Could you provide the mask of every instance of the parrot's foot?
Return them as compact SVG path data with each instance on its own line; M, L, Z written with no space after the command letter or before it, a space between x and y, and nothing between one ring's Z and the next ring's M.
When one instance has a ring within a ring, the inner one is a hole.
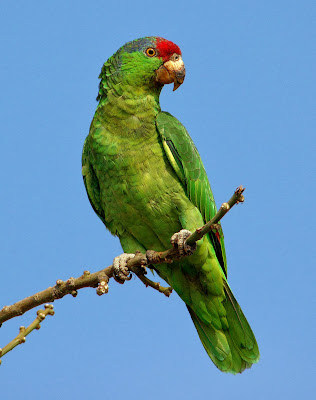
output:
M189 230L183 229L171 236L171 242L172 246L178 249L180 256L188 255L192 255L196 249L196 243L193 244L195 245L188 245L186 242L187 238L192 234Z
M124 253L119 256L115 257L113 261L113 269L114 271L113 276L114 278L118 283L123 284L126 280L130 280L131 278L130 272L128 269L127 264L128 260L129 260L135 257L135 254L130 254Z

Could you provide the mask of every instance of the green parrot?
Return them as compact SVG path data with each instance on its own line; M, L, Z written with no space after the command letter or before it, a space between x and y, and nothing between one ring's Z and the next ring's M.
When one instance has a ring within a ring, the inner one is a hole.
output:
M205 170L198 152L185 127L171 114L161 111L159 97L163 84L174 83L174 91L184 82L185 70L180 48L172 42L160 37L145 37L127 43L105 62L101 69L97 108L84 144L82 160L82 173L89 200L94 210L112 234L118 236L125 253L114 260L114 271L116 280L123 284L129 274L126 264L136 251L145 252L149 249L163 251L170 247L170 241L188 256L172 263L155 265L154 270L176 291L187 307L206 352L217 367L223 372L240 373L259 360L259 351L255 337L227 282L227 270L223 234L222 230L211 232L198 241L195 249L184 242L192 231L208 222L216 213L216 205Z

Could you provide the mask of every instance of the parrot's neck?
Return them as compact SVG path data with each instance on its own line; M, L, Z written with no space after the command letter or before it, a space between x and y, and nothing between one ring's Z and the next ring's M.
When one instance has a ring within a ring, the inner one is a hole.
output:
M135 116L139 118L143 121L148 120L153 120L161 109L160 110L159 98L162 86L157 88L153 85L148 85L138 86L125 84L123 80L114 81L113 76L102 78L100 85L102 88L99 92L99 103L98 108L104 116L105 115L111 118L117 118L123 121L123 120L130 119L131 116Z
M99 101L99 107L104 105L110 102L114 103L123 98L126 103L130 104L134 103L136 105L148 101L154 105L154 108L160 108L159 103L159 98L162 87L158 82L154 81L152 77L148 77L148 79L136 80L134 75L129 73L129 71L122 71L118 66L120 59L114 54L103 66L99 78L100 78L99 91L97 98Z
M121 137L135 135L139 138L146 140L146 138L157 134L155 123L157 114L161 111L159 101L159 92L150 93L149 91L137 90L134 87L129 90L125 87L125 89L121 95L115 90L108 90L105 97L100 98L100 101L96 111L96 118L101 119L104 127L108 127L108 131ZM115 126L115 131L112 127Z
M109 130L113 131L114 124L121 136L128 136L132 134L137 134L144 137L151 134L156 131L155 126L155 121L157 114L161 111L159 102L159 98L162 86L151 79L143 80L140 85L134 79L134 75L114 67L116 59L112 57L104 65L100 75L99 94L97 98L100 101L96 112L103 121L103 125L112 124Z
M159 93L150 93L147 91L136 90L135 91L133 87L131 90L126 90L120 95L115 91L111 90L107 92L106 98L100 100L98 107L115 108L120 109L125 113L131 115L138 114L142 114L146 110L152 110L153 114L157 114L160 110L159 97Z
M110 103L113 107L115 105L123 109L130 114L135 114L135 109L139 110L141 106L142 107L150 105L154 109L160 111L159 96L160 96L161 88L155 88L128 86L129 85L116 84L107 89L102 91L102 94L98 96L99 103L98 107L106 105Z

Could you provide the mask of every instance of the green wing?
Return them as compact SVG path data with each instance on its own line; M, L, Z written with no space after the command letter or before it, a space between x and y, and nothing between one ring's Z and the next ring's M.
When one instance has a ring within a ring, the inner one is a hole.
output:
M192 140L184 126L174 117L170 114L166 112L161 112L157 115L156 122L158 131L162 139L163 147L172 166L185 187L187 195L195 206L199 209L203 217L205 223L212 219L217 212L215 202L207 176L200 156ZM227 278L227 267L223 233L221 228L218 233L210 232L209 237L215 250L218 260L225 275Z
M89 143L89 135L84 142L82 158L82 173L84 182L88 196L90 202L92 207L96 213L105 225L105 216L104 211L102 208L100 196L100 190L99 183L97 177L89 160L89 155L90 150Z

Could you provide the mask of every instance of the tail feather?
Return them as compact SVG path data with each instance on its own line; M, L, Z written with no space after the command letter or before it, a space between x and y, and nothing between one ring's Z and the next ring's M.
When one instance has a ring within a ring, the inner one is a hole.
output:
M229 331L231 338L241 357L246 361L252 364L258 361L260 356L259 351L258 345L256 339L248 322L242 311L231 290L227 282L224 279L224 289L226 297L223 303L227 313L227 318L229 325Z
M226 299L222 302L227 313L228 329L217 329L211 324L207 322L203 322L189 306L187 306L192 319L199 335L201 341L207 353L217 367L223 372L240 373L251 366L259 360L259 349L254 335L239 305L233 295L226 281L224 279L224 288Z
M226 372L230 371L232 362L232 358L229 345L226 338L224 333L220 330L215 329L211 324L207 324L200 320L193 310L188 306L187 307L199 335L201 341L207 353L214 363L221 371Z
M234 374L238 373L242 373L245 369L250 368L252 364L244 360L240 355L233 341L232 340L230 335L226 333L227 340L229 344L231 350L232 356L232 363L230 372Z

